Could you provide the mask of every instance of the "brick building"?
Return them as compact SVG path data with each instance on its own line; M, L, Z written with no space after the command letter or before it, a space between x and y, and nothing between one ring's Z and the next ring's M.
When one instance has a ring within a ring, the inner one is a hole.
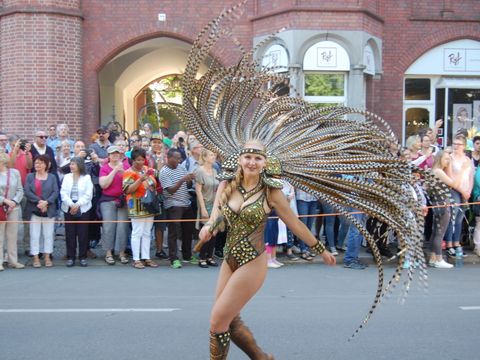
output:
M455 1L451 0L247 0L244 14L233 28L235 36L245 47L250 48L278 29L287 28L259 47L256 55L263 64L276 65L276 71L289 72L290 82L306 100L321 104L340 103L373 111L386 118L401 139L423 126L432 125L438 117L447 119L439 137L440 141L448 142L452 132L461 127L480 126L480 2L476 0ZM131 131L141 125L142 112L149 104L145 89L159 81L182 73L190 45L203 25L237 0L0 0L0 126L5 132L32 135L34 129L62 122L69 124L74 136L86 138L101 124L114 118ZM233 61L238 54L231 42L226 42L212 50L212 57L224 63Z

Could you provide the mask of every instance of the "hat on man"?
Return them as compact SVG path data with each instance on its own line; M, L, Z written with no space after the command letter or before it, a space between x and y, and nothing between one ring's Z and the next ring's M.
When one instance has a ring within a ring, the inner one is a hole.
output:
M156 132L154 133L152 133L150 139L151 140L162 140L163 138L160 133Z
M114 145L113 146L109 146L106 153L111 154L116 152L121 153L118 147Z
M97 130L97 132L101 131L102 132L109 132L109 130L107 126L103 125L101 125Z

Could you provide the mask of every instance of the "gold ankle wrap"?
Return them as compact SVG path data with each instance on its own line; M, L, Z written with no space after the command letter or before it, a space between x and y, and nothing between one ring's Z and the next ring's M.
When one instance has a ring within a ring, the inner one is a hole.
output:
M210 360L223 360L227 359L228 349L229 351L230 337L230 331L222 333L216 333L210 332Z

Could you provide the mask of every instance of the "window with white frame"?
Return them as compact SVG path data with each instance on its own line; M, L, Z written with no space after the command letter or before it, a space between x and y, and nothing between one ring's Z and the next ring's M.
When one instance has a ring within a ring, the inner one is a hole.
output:
M330 41L321 41L310 47L305 53L303 66L304 74L304 99L318 106L325 106L342 105L346 103L347 85L347 77L350 66L350 61L346 50L337 43Z
M324 104L327 106L337 104L345 104L346 95L346 89L347 82L345 73L308 72L304 74L305 82L304 93L306 101L318 104Z

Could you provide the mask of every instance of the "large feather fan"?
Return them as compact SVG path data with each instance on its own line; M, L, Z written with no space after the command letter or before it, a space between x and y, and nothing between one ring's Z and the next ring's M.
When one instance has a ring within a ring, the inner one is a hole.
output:
M423 221L418 193L412 185L412 165L389 154L388 145L396 140L393 133L382 119L369 112L343 107L317 108L299 98L279 95L274 91L285 83L285 77L274 73L271 68L262 68L252 59L256 48L246 53L239 44L240 60L233 66L225 67L213 61L207 71L200 76L200 66L208 59L210 51L220 38L226 37L234 40L230 28L234 20L241 15L243 3L225 11L202 30L193 44L182 80L183 106L177 110L186 128L191 131L204 146L225 158L239 151L248 139L259 139L264 143L268 152L278 158L282 166L282 176L294 186L310 193L331 205L356 225L369 244L378 267L378 288L372 307L354 335L363 327L384 295L400 280L404 258L410 259L410 264L417 264L421 281L426 282L426 269L421 245L423 237ZM381 256L374 240L365 227L350 214L352 208L361 211L385 224L396 234L401 250L397 256L398 264L393 277L385 284ZM403 296L407 293L415 270L412 266L406 272ZM424 174L427 180L433 179L429 174Z

